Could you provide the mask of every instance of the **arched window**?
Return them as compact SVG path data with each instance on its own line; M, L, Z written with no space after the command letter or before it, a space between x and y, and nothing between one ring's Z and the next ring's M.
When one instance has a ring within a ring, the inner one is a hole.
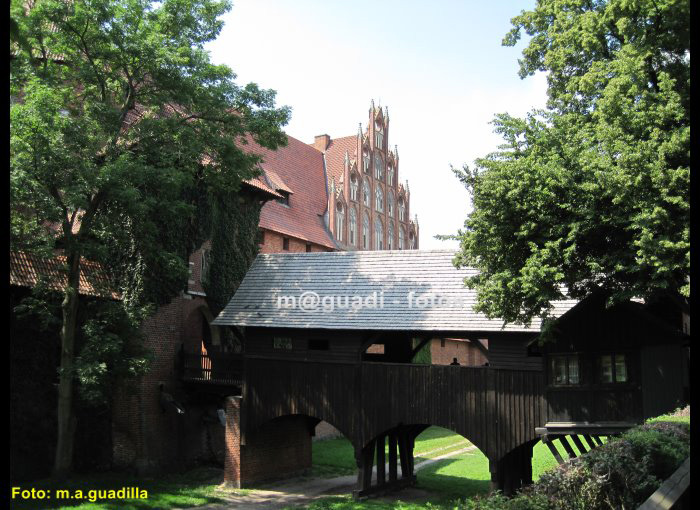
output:
M393 250L394 248L394 226L393 221L390 221L388 228L387 237L387 249L389 250Z
M370 237L370 224L369 215L365 211L363 221L362 243L362 247L365 251L369 249Z
M367 179L366 177L363 181L363 203L366 207L370 207L370 187Z
M391 164L387 165L387 184L389 185L393 185L393 179L394 171L393 167Z
M383 250L383 227L381 219L377 218L375 225L375 250Z
M354 246L356 245L357 229L357 221L355 208L351 206L349 216L349 243Z
M399 198L398 208L399 218L400 221L404 221L405 213L405 205L403 199L404 198Z
M336 237L338 241L343 241L344 219L344 211L342 203L338 203L336 209Z
M387 200L388 213L390 217L394 217L394 197L393 192L389 191L388 193Z
M404 249L405 239L405 233L404 228L400 226L399 229L399 234L398 247L399 251Z
M381 149L383 144L383 127L380 121L378 120L376 121L375 122L375 145L376 147Z
M365 173L369 173L370 163L370 157L368 149L365 148L363 151L363 170Z
M379 188L378 184L375 190L375 209L379 212L383 212L383 193L380 187Z
M357 201L358 181L357 177L354 173L352 176L351 174L350 187L350 196L351 200L356 201Z
M375 178L378 179L383 179L383 161L381 157L378 152L375 155Z

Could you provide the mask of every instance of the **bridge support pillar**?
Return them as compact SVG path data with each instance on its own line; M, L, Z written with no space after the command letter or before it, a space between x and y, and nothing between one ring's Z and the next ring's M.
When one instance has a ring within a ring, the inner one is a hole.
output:
M226 450L224 469L224 484L235 488L248 487L254 483L266 480L278 479L297 474L301 474L311 468L311 431L308 418L300 415L290 415L274 419L253 430L246 430L245 440L242 441L241 411L242 397L228 397L226 404L226 430L225 434Z
M507 495L511 495L521 488L526 485L532 484L532 458L533 446L530 442L513 450L498 460L489 460L489 466L491 477L491 490L499 490Z
M357 487L353 494L353 498L360 498L371 495L378 495L415 484L413 450L416 432L412 428L399 426L389 431L385 435L381 435L371 441L363 448L356 453L356 460L358 468L358 480ZM388 444L388 481L386 477L385 450ZM401 469L400 478L397 469L400 464ZM373 484L373 473L375 484Z

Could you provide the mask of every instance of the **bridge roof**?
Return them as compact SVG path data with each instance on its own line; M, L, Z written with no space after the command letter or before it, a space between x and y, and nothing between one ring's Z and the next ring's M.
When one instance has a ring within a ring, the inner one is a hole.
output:
M476 274L476 270L468 268L456 269L452 263L455 253L451 250L403 250L399 251L374 251L265 254L258 255L230 302L214 321L214 325L287 328L310 328L344 330L357 330L463 332L475 331L539 332L541 324L537 318L528 326L515 324L503 325L503 320L489 319L473 310L477 292L464 286L464 277ZM560 316L576 304L574 300L554 301L552 315Z

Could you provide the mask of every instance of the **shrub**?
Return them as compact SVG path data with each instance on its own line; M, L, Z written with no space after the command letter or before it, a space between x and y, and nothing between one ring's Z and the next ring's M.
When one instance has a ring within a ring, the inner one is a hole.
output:
M666 477L670 476L689 454L689 428L686 424L657 422L632 429L620 437L554 470L544 474L533 488L536 493L546 495L550 500L553 509L605 509L636 508L654 492Z

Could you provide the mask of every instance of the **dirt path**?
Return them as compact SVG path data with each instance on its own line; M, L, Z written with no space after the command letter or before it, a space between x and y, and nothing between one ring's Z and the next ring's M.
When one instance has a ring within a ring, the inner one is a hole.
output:
M331 478L301 479L294 479L272 485L265 489L248 490L241 494L222 490L220 497L227 501L219 503L196 508L200 510L256 510L265 509L278 510L291 506L306 505L317 499L330 496L348 495L354 488L357 480L357 475L350 475ZM469 452L477 448L474 446L469 446L418 462L413 466L416 472L440 460ZM428 493L414 488L409 488L401 491L402 500L411 500L425 498ZM423 455L449 449L453 445L421 454ZM376 466L372 473L376 477Z

